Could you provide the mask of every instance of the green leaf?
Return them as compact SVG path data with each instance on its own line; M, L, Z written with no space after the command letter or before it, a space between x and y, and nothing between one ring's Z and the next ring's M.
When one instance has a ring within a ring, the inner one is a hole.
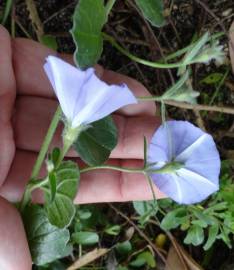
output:
M128 268L123 266L119 265L116 270L128 270Z
M137 258L140 259L144 259L148 266L152 267L150 268L155 268L156 266L156 262L154 257L151 252L147 251L143 251L145 252L140 253Z
M130 242L129 241L125 241L121 243L118 243L116 246L116 248L117 252L122 255L126 255L130 253L132 250L132 246Z
M58 45L55 37L51 35L45 35L41 36L41 43L48 47L49 48L53 49L53 50L57 51L58 47Z
M163 0L136 0L136 3L142 12L145 18L153 25L157 27L160 27L164 25L165 21L163 15L163 11L164 7L163 4Z
M209 227L208 234L208 238L206 244L203 246L204 250L208 250L213 244L215 241L219 231L219 224L217 223Z
M192 225L189 229L185 238L184 241L185 244L191 244L195 246L197 246L201 244L204 240L204 233L203 228L197 225Z
M189 73L190 72L186 71L185 72L178 81L165 92L160 98L161 101L169 100L173 100L177 101L190 103L192 104L196 104L197 102L197 97L199 96L199 92L193 90L191 85L188 80L189 78Z
M105 229L105 233L109 234L110 235L115 235L115 236L119 234L121 230L121 226L119 225L115 225L111 226Z
M117 130L112 118L109 116L95 122L87 129L82 132L81 133L74 144L75 149L79 154L82 160L84 160L88 165L95 166L103 164L109 157L112 150L117 144Z
M73 18L73 27L71 31L72 36L74 41L76 45L76 50L74 54L74 58L76 65L83 69L92 66L97 63L101 55L103 48L103 41L101 31L103 27L107 20L106 12L103 0L80 0L77 5L75 11Z
M49 189L43 188L46 192L45 194L46 200L45 208L47 212L48 218L52 225L62 228L69 226L75 214L76 209L73 203L73 199L74 199L77 192L79 181L80 176L77 164L71 161L66 161L61 163L61 164L55 171L57 187L56 188L57 190L56 195L52 203L50 201L50 194Z
M155 261L154 257L151 252L147 251L143 251L145 252L140 253L135 260L130 263L131 266L136 267L141 267L146 264L150 267L155 269L156 265L156 261Z
M57 165L57 161L58 163L61 152L59 148L54 148L50 156L51 160L56 168Z
M60 229L50 224L50 223L43 208L37 205L31 205L26 208L23 214L23 217L25 228L33 262L37 265L42 265L67 256L72 252L72 247L68 243L70 239L70 232L66 229Z
M151 218L149 217L155 216L158 210L158 206L157 201L152 200L150 201L137 201L133 202L134 210L135 208L136 212L140 215L139 223L140 221L141 226L144 226L146 222Z
M83 245L90 245L98 243L99 239L99 237L97 233L93 232L86 232L82 231L84 232L77 232L72 234L72 238L75 243Z
M210 84L215 84L221 81L224 75L221 73L212 73L210 74L200 81L201 83Z
M176 228L180 225L185 223L187 220L187 214L185 208L178 208L168 213L167 214L163 219L160 225L160 227L164 230L170 230Z
M82 220L84 220L88 219L92 216L92 212L90 210L86 209L77 209L77 217Z
M146 261L142 258L136 258L136 259L131 262L130 261L130 266L138 268L141 267L146 264Z
M49 178L50 194L50 202L51 204L54 200L56 195L56 176L54 172L52 172L54 171L50 172L48 176Z
M6 2L4 9L4 11L3 15L1 19L1 24L4 25L5 25L6 22L8 17L9 17L10 12L12 7L13 1L14 0L8 0L4 1Z

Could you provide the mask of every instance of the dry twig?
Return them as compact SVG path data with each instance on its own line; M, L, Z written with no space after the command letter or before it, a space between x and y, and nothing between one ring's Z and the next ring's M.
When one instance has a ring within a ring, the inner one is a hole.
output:
M119 215L127 221L129 222L127 223L131 224L139 234L141 237L145 239L154 251L160 258L165 264L166 262L166 261L164 257L154 244L143 231L139 229L139 227L131 220L122 212L115 207L111 204L108 205Z
M191 104L183 102L179 102L170 100L164 100L164 102L165 104L177 107L191 110L204 111L217 112L229 114L234 114L234 108L229 107L217 106L213 106L197 104Z
M32 22L33 27L36 33L38 41L41 42L41 39L44 34L44 31L43 26L39 17L36 7L35 2L32 0L25 0L26 5L29 12L29 15Z

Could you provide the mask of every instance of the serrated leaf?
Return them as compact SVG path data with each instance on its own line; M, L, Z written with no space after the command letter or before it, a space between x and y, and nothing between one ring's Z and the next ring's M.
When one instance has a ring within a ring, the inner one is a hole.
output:
M61 165L57 168L55 172L56 176L56 181L57 185L56 189L56 195L53 201L54 202L50 202L50 193L48 189L44 189L46 192L45 196L46 198L46 202L45 207L47 212L48 218L52 225L62 228L69 226L75 214L76 209L73 203L73 199L74 199L77 192L79 181L80 176L79 172L78 167L74 162L70 161L66 161L61 163Z
M92 66L96 64L101 55L103 48L103 41L101 31L103 27L107 20L106 12L103 0L80 0L77 5L75 11L73 18L73 27L71 31L72 36L74 41L76 45L76 50L74 54L74 59L77 65L78 66L83 69Z
M219 224L217 223L209 227L208 234L208 238L206 244L203 246L204 250L208 250L213 244L215 241L219 231Z
M103 164L109 157L112 150L117 144L117 130L112 118L109 116L93 123L91 127L85 130L80 134L78 138L74 144L74 147L79 154L82 160L86 162L88 165L95 166Z
M99 237L97 233L93 232L87 232L81 231L83 232L77 232L72 234L72 238L75 243L82 245L90 245L98 243L99 239Z
M37 265L43 265L51 262L57 259L62 258L67 256L71 253L72 249L71 245L68 244L70 239L70 232L66 229L60 229L50 224L50 223L43 208L37 205L31 205L26 208L23 214L23 217L25 228L33 262Z
M204 233L203 228L197 225L192 225L189 229L185 238L184 241L185 244L191 244L195 246L201 245L204 240Z
M157 27L160 27L164 25L165 21L163 15L163 8L164 10L163 0L136 0L136 3L142 12L145 18L153 25Z

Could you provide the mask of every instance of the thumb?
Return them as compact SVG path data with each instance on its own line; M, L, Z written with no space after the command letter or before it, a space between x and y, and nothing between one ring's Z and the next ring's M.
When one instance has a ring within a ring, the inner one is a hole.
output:
M7 201L1 197L0 198L0 258L0 269L5 270L31 270L32 266L31 258L27 241L26 236L21 218L17 210Z

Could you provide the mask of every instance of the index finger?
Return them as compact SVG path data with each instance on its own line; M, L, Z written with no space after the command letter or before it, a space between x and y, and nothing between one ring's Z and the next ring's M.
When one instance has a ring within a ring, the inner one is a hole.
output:
M43 97L50 98L55 98L54 92L45 73L43 69L45 58L49 55L57 55L56 52L34 41L29 40L21 38L13 39L13 59L18 93L21 95L30 95ZM103 70L98 64L95 68L98 76L102 77L102 79L108 83L113 84L117 84L126 83L128 86L136 96L143 96L150 95L146 88L141 84L135 80L131 78L117 73L112 71ZM136 105L127 106L122 111L121 109L121 113L129 115L143 114L150 115L154 115L155 111L155 106L154 102L141 103L142 102ZM72 63L72 56L64 55L58 55L68 62Z

